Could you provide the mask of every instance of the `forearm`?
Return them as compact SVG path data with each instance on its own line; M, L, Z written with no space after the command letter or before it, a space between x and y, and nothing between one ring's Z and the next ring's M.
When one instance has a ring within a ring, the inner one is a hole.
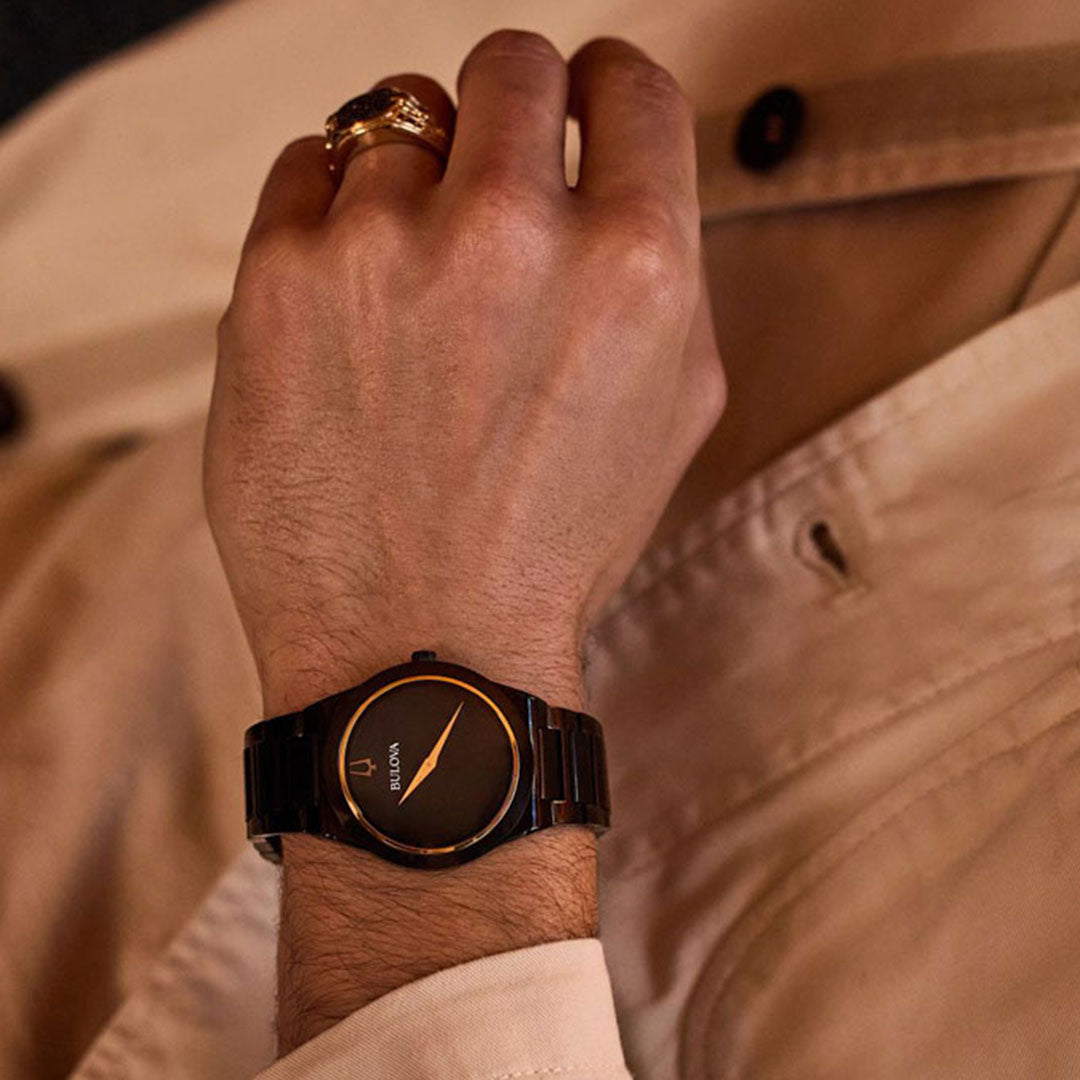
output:
M597 931L595 836L587 827L570 826L547 830L509 842L481 858L453 868L430 871L397 866L361 850L302 835L284 837L284 871L278 963L279 1052L285 1054L379 996L431 973L481 957L551 941L594 935ZM434 644L457 662L478 666L507 682L528 685L554 704L581 708L583 695L577 655L561 649L557 659L541 660L542 654L494 657L492 649L479 642L465 650ZM352 684L409 654L407 647L362 661L355 659L336 676L295 668L289 680L278 665L269 672L267 699L272 712L298 695L311 700L341 684Z

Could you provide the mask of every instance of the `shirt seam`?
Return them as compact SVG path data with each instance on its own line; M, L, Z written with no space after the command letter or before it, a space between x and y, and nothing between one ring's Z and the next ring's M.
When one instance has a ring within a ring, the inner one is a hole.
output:
M987 132L980 134L944 133L936 138L907 143L900 141L865 147L845 147L834 152L816 152L791 162L790 173L745 186L761 196L776 196L788 193L788 188L824 181L833 181L838 176L880 161L882 169L893 159L909 163L914 155L924 157L951 153L957 155L951 160L937 165L938 171L945 172L950 168L964 172L964 182L974 182L983 174L980 168L986 158L1001 157L1003 151L1018 154L1036 147L1044 158L1049 158L1063 145L1076 144L1077 165L1080 165L1080 117L1054 130L1010 132ZM1029 159L1024 163L1034 170L1038 161ZM705 211L702 219L708 222L711 211ZM916 159L915 164L925 168L925 161ZM1011 164L1007 157L1004 164Z

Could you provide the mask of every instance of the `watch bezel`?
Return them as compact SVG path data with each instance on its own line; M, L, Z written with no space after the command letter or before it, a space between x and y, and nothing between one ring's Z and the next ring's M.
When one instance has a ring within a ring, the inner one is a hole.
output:
M320 703L319 727L324 735L318 761L321 835L367 849L388 860L406 866L432 869L460 865L489 851L510 837L529 830L535 771L530 718L526 697L466 667L441 660L421 660L402 663L378 672L363 683ZM515 744L517 776L499 817L478 834L448 850L420 851L383 840L377 829L357 816L340 771L341 754L360 707L395 682L433 675L463 683L487 697L502 715Z

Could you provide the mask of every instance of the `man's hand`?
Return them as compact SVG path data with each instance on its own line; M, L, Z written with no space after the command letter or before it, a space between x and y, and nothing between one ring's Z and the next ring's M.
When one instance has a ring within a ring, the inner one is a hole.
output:
M691 108L673 78L629 44L607 38L591 42L567 65L543 37L499 31L473 49L459 77L460 110L445 176L433 152L403 144L382 145L353 157L335 193L320 136L290 143L271 170L246 242L231 302L219 326L219 361L206 446L206 491L211 524L262 677L268 712L284 711L361 680L393 637L395 663L423 644L464 662L463 649L486 673L508 651L525 663L524 673L573 667L589 619L620 585L645 546L678 480L719 416L726 395L699 267L699 215ZM562 158L567 91L582 128L581 177L576 189L567 189ZM412 90L452 128L452 107L439 87L424 78L385 79Z
M296 140L281 153L266 182L243 251L231 303L220 323L218 366L206 442L205 485L210 523L261 675L266 713L286 712L354 684L422 647L568 707L582 706L580 651L589 622L637 561L679 479L723 410L726 392L702 276L692 108L673 78L632 45L597 38L566 62L538 35L503 30L484 39L465 60L458 79L459 113L436 82L409 74L381 81L414 92L454 136L445 175L438 157L420 146L385 144L353 156L337 190L328 173L321 136ZM542 860L546 886L575 910L564 919L547 903L540 928L522 910L520 935L507 935L505 916L492 921L500 933L472 939L453 918L477 921L477 900L457 909L432 902L428 933L447 943L414 963L399 955L406 933L392 933L398 982L478 954L591 930L590 836L568 827L514 842L470 865L435 873L409 871L318 840L287 841L282 951L304 968L300 932L290 941L290 889L317 913L328 864L352 861L363 894L380 875L382 901L408 890L414 915L426 918L422 894L485 880L483 901L498 905L524 880L522 859ZM286 1047L391 986L369 964L378 957L378 925L362 907L373 902L346 889L356 908L323 946L340 963L341 938L351 924L365 956L339 995L317 1003L318 1021L282 1037ZM567 107L581 124L582 152L579 184L566 187L563 154Z

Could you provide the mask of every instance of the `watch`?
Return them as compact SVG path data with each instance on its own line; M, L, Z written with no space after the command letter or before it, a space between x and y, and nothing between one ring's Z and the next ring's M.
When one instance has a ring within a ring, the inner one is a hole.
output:
M380 671L358 686L323 699L300 711L257 722L245 732L244 761L247 836L266 859L281 862L281 834L308 833L362 848L403 866L435 869L467 862L514 838L561 824L587 825L599 834L610 826L610 802L603 737L599 721L583 712L551 706L535 695L493 681L464 666L438 660L434 651L415 651L410 661Z

